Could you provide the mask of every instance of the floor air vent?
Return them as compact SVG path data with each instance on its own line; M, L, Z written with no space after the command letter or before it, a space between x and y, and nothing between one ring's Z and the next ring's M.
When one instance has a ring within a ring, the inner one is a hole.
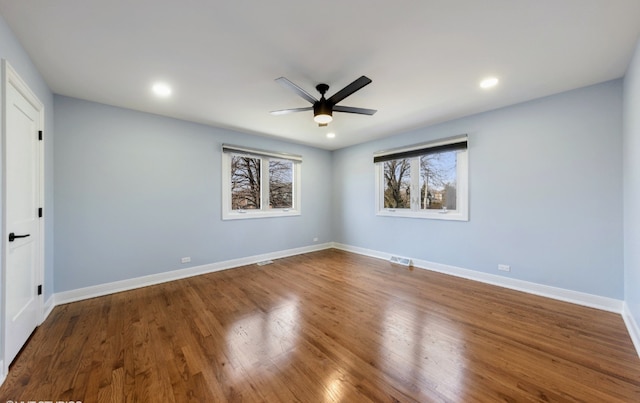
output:
M402 257L395 256L391 256L390 260L389 260L391 263L398 264L406 266L411 266L412 262L411 263L411 259Z

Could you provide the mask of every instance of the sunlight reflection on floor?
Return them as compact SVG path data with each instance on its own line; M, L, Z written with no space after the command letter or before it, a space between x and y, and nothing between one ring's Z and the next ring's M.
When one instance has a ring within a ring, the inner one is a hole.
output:
M280 307L268 312L255 312L249 316L242 317L229 328L226 339L228 349L232 352L231 356L240 358L240 362L236 363L249 370L262 362L271 361L275 363L287 357L292 351L296 345L299 331L298 299L289 299L282 303Z
M386 305L382 325L381 361L388 372L394 374L393 377L409 384L431 384L434 390L443 385L448 385L446 390L459 390L464 384L464 371L466 359L462 353L464 349L464 340L458 325L454 322L443 319L436 315L420 312L408 305L395 301Z

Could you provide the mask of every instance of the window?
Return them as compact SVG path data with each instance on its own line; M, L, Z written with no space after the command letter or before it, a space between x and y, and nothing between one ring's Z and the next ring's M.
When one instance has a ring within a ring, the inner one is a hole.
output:
M300 215L300 166L303 158L295 155L243 148L237 146L223 145L222 164L223 204L223 219L237 219L282 216Z
M375 153L374 160L376 171L376 210L378 215L468 221L468 162L467 137L463 136L392 150Z

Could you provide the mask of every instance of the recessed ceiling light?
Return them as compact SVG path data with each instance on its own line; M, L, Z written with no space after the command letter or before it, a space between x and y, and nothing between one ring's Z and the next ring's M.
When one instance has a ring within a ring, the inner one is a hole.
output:
M497 85L499 81L498 78L494 77L490 77L483 79L479 84L481 88L486 89L491 88Z
M159 83L155 83L152 87L152 92L159 97L167 97L171 95L172 91L171 87L165 83L157 82Z
M326 137L330 139L335 138L336 135L334 134L336 133L330 132L326 134Z

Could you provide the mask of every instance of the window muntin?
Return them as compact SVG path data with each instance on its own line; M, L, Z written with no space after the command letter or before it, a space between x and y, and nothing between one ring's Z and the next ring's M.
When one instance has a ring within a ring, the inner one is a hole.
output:
M466 136L378 153L373 158L376 165L376 211L378 215L455 220L468 220L468 156Z
M223 145L222 164L222 173L223 219L237 219L296 215L300 215L300 173L301 157L289 155L256 150L254 155L247 149Z

